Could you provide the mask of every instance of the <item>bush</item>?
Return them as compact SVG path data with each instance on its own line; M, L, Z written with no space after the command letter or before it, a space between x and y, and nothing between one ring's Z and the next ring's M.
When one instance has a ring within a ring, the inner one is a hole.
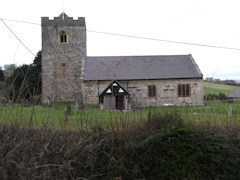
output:
M219 95L218 95L220 100L222 100L226 99L226 95L223 93L219 93Z
M239 177L240 174L238 170L240 167L240 162L238 158L240 154L224 135L212 134L208 132L193 130L186 128L180 128L182 129L177 129L164 135L160 133L155 134L147 138L141 143L129 148L129 155L126 157L131 157L130 160L126 159L127 168L135 167L134 173L127 172L128 174L132 174L133 178L160 179L175 179L176 177L190 179L209 179L228 178L233 179Z
M0 126L0 179L113 179L117 177L124 179L136 179L140 178L149 179L174 179L178 178L182 179L237 179L240 175L240 139L238 134L232 134L231 136L224 132L213 131L207 128L201 129L185 124L180 117L177 112L163 114L150 112L147 121L130 128L129 130L106 131L100 127L97 127L90 132L49 129L38 129Z
M222 93L218 93L220 94L210 94L204 95L204 100L222 100L226 99L226 94Z

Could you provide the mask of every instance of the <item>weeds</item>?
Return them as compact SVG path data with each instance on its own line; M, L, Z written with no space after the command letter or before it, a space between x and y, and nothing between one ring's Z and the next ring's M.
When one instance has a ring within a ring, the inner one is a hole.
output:
M86 126L77 130L72 130L67 126L62 125L61 128L49 128L49 125L44 126L37 128L26 126L17 126L20 124L4 125L0 125L0 136L1 140L0 151L0 177L3 179L49 179L53 178L60 179L74 179L78 178L97 179L110 179L118 177L124 179L134 179L138 178L149 179L185 178L192 179L236 178L240 176L238 169L240 168L240 143L238 127L234 129L227 129L225 126L221 128L215 128L202 122L196 124L188 122L181 117L181 113L177 109L170 111L168 108L164 111L148 110L144 120L143 116L138 114L143 119L139 122L137 114L132 115L121 113L120 115L115 112L109 112L109 125L100 124L101 120L99 116L95 116L94 126L88 126L84 119L81 126ZM87 112L80 112L85 114L85 118L88 117ZM131 117L131 123L129 117Z
M195 179L236 178L240 176L238 169L240 168L240 139L239 132L240 126L239 122L240 115L239 104L233 104L233 116L228 118L228 104L212 102L207 102L207 106L197 107L169 107L147 108L135 112L101 111L95 107L79 110L69 116L68 121L64 121L63 109L66 104L58 104L56 108L34 106L30 107L23 107L19 104L15 104L10 108L0 106L0 117L1 121L0 132L0 179L49 179L53 177L57 179L74 179L78 178L97 179L112 179L118 177L124 179L155 179L180 178Z

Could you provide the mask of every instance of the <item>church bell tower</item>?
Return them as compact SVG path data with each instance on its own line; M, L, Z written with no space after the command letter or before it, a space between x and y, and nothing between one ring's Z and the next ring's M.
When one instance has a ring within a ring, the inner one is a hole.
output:
M52 20L47 17L41 17L42 33L42 102L45 103L49 101L56 101L60 102L73 101L79 100L81 97L82 82L84 62L86 55L86 32L85 17L79 17L76 21L72 17L68 17L64 12L60 16L56 17Z

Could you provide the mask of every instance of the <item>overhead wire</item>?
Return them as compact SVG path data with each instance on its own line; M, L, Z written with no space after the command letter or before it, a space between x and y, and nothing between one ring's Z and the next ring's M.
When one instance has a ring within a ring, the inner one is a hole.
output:
M109 35L123 37L139 39L155 41L170 43L181 44L186 45L197 46L210 48L214 48L230 50L235 50L240 51L240 48L230 47L220 46L204 44L194 43L179 41L168 40L162 39L154 38L139 36L123 34L107 32L99 31L90 30L86 30L87 32L94 33ZM20 23L24 23L34 25L40 25L42 24L29 22L24 21L12 20L8 19L4 19L0 18L2 21L14 35L19 41L23 44L20 40L10 29L4 22L3 20L8 21L10 21ZM24 46L33 54L25 45Z
M161 39L153 38L138 36L129 35L121 34L111 33L107 32L103 32L97 31L87 30L87 32L97 33L110 35L126 37L133 38L148 40L157 41L165 42L170 43L182 44L187 45L200 46L213 48L217 48L233 50L240 50L240 48L236 48L228 47L218 46L203 44L193 43L177 41L165 40Z
M4 21L1 17L0 19L7 28L15 37L28 51L35 57L35 54L24 44L21 40L11 29Z

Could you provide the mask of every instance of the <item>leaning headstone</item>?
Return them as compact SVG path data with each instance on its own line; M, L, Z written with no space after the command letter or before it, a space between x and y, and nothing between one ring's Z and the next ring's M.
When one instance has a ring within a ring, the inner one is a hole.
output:
M65 106L65 110L69 116L70 114L71 116L71 105L67 105Z
M21 99L21 107L24 107L25 105L25 101L22 97Z
M67 121L68 119L68 113L66 108L64 111L64 121Z
M233 113L233 109L232 104L230 104L228 110L228 118L232 118Z
M67 121L68 120L68 116L71 115L71 105L66 105L64 111L64 121Z
M8 107L10 107L11 109L12 105L12 101L10 99L8 102Z

